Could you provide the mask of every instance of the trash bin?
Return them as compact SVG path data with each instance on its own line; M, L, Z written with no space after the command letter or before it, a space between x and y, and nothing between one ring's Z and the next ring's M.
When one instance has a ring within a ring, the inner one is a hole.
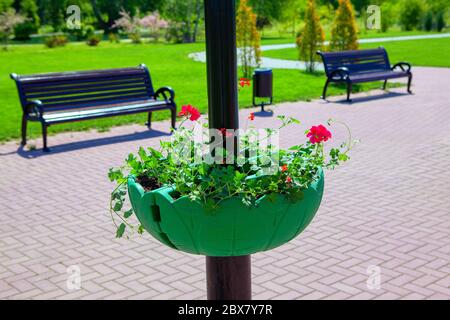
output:
M263 112L264 111L264 107L273 103L273 73L272 69L266 68L262 69L255 69L253 77L253 106L261 106ZM256 101L262 99L266 99L258 102Z

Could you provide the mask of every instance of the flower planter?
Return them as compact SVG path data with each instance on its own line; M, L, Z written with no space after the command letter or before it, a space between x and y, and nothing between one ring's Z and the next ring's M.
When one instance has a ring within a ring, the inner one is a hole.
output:
M171 195L174 190L169 187L146 193L142 187L131 177L128 182L128 189L131 202L137 217L143 226L151 235L162 243L174 249L188 253L216 257L244 256L273 249L287 243L295 238L310 224L319 208L322 199L324 188L324 175L322 169L319 174L320 178L304 191L304 199L293 204L283 195L277 195L270 199L266 196L259 199L257 208L247 208L239 198L230 199L221 203L219 208L213 212L209 212L199 203L192 202L187 196L174 200Z

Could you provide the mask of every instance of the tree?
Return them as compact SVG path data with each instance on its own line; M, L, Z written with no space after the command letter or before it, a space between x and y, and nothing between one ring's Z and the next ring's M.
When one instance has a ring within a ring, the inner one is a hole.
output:
M441 31L445 28L446 24L445 20L444 11L440 11L437 13L436 22L436 30L439 32L443 32Z
M261 51L260 46L261 36L257 29L257 17L250 6L248 4L247 0L241 0L237 12L237 44L240 49L240 54L242 67L242 71L245 77L250 77L253 65L259 65L261 60Z
M357 33L357 28L354 14L352 6L349 0L339 0L339 5L332 27L331 32L330 51L356 50L359 48Z
M410 31L419 27L422 21L423 13L424 15L424 10L423 3L419 0L403 0L401 7L401 11L400 22L404 30Z
M309 72L314 72L315 68L315 63L317 59L316 51L322 49L325 38L324 32L321 26L319 18L316 11L315 0L308 0L307 8L305 15L305 25L301 31L297 39L297 45L299 49L299 55L301 60L306 62L307 70Z
M38 7L35 0L16 0L14 3L14 8L27 18L25 22L16 26L14 32L16 40L30 40L30 35L37 32L40 24L40 19L38 15Z
M431 31L433 28L433 12L430 10L428 10L425 16L424 21L424 25L423 27L425 31Z
M396 5L389 1L385 1L381 6L381 31L383 32L387 32L391 26L395 24L396 23L397 9Z
M6 12L9 8L11 8L14 2L14 0L0 0L0 13Z
M202 19L203 7L203 0L166 0L165 10L166 16L171 22L169 27L170 31L169 33L175 42L182 42L186 43L195 42L197 39L199 25Z
M257 26L261 29L270 24L275 20L279 20L283 13L283 9L289 6L291 1L289 0L249 0L249 4L253 9L257 16Z
M107 33L111 31L117 31L117 28L113 28L114 22L120 18L120 12L125 9L133 18L138 10L142 12L155 11L161 8L163 4L164 0L154 0L150 1L146 0L90 0L92 5L93 10L99 26L101 28Z
M4 46L4 50L8 50L8 43L9 39L13 33L14 32L14 28L19 24L24 22L25 21L25 17L17 13L14 9L11 8L6 11L0 14L0 37L2 38Z
M303 0L286 0L286 5L283 9L280 18L287 30L291 30L293 36L297 31L297 25L304 16L306 9L306 2Z

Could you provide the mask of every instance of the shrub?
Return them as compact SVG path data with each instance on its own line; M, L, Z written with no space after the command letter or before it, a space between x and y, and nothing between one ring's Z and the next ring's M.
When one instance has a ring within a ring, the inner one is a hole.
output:
M92 35L88 37L87 42L86 42L88 46L94 46L92 47L98 46L98 45L101 41L100 37L96 35Z
M409 31L418 28L422 21L424 10L422 2L419 0L403 0L401 5L400 18L400 22L404 30Z
M82 25L80 29L67 30L67 32L68 32L75 37L77 41L87 40L89 37L95 34L95 28L91 25Z
M249 78L251 74L253 66L259 66L261 61L261 51L260 46L261 36L257 29L257 17L250 6L248 5L247 0L241 0L237 12L237 44L240 49L240 54L243 76Z
M108 38L109 42L112 43L120 43L120 36L118 34L114 33L109 33Z
M359 48L357 33L357 29L354 12L350 0L339 0L339 5L332 27L331 32L330 51L356 50Z
M381 6L381 31L383 32L387 32L391 26L393 26L397 21L396 22L397 13L397 9L396 5L391 2L384 2Z
M438 32L442 32L446 25L444 11L440 11L437 13L436 20L436 29Z
M23 41L30 40L30 36L36 32L37 31L34 24L31 22L26 22L16 26L14 30L14 36L15 40Z
M167 28L165 37L166 41L178 44L183 43L184 39L184 34L183 29L180 25L184 23L182 22L177 22L171 21L169 24L168 28Z
M322 49L325 38L323 30L321 26L319 17L317 14L315 4L315 0L308 0L308 5L307 9L305 13L305 25L297 38L297 45L299 49L299 55L301 60L306 62L307 66L307 71L312 73L315 69L315 63L317 59L316 51Z
M64 47L68 42L68 40L66 36L62 36L54 36L50 37L45 40L45 46L49 48L62 47Z
M433 14L430 9L426 14L424 19L424 23L423 27L425 31L431 31L433 28Z

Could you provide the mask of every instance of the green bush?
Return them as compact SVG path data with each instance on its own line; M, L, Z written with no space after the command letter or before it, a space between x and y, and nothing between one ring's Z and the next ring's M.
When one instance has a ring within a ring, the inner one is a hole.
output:
M109 42L112 43L120 43L120 36L118 34L114 33L109 33L108 38Z
M35 33L37 32L35 25L31 22L26 22L16 26L14 29L14 36L15 40L23 41L30 40L30 36Z
M45 41L45 46L49 48L62 47L64 47L68 42L68 40L66 36L54 36L47 38Z
M403 0L401 5L400 16L400 22L404 30L409 31L416 29L420 26L424 12L423 2L419 0Z
M423 29L426 31L431 31L433 28L433 14L431 10L428 10L425 16L424 20L424 24Z
M442 32L442 31L446 26L445 18L444 13L444 11L440 11L437 13L436 22L436 29L438 32Z
M180 23L176 23L172 22L167 29L166 36L165 34L166 41L178 44L183 42L184 38L184 34L182 28L180 27Z
M384 2L381 6L381 31L383 32L387 32L391 26L392 26L397 22L396 20L398 8L397 7L394 3L390 2Z

